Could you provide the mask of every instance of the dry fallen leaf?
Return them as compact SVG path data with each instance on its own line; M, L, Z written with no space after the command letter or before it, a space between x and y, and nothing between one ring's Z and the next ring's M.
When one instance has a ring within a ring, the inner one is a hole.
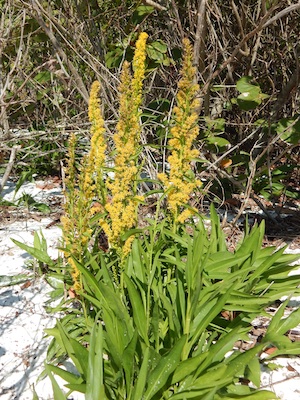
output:
M28 281L26 282L22 285L21 286L21 290L23 290L31 286L32 285L32 281Z
M295 372L297 372L296 369L289 364L287 366L288 371Z
M228 168L231 164L232 166L232 159L226 159L226 158L220 161L220 167L223 168Z
M264 351L264 352L269 355L273 354L274 352L278 350L279 349L275 347L271 347L267 349Z
M72 299L77 297L75 290L72 288L71 287L68 291L69 297L72 298Z

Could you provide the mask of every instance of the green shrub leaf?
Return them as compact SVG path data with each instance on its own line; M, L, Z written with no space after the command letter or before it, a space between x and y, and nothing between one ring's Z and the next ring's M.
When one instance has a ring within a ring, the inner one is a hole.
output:
M176 342L174 346L167 355L161 358L157 365L154 369L149 376L148 381L148 387L143 397L143 400L150 400L159 390L163 388L169 378L179 364L182 350L186 341L186 336L184 335Z

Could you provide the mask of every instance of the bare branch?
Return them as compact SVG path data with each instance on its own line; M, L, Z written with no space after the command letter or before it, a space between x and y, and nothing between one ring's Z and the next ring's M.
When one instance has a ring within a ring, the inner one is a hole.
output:
M237 9L235 2L232 0L231 1L231 5L235 16L237 20L238 25L241 33L241 37L244 38L245 36L243 25L241 20L240 15ZM247 44L247 42L245 42L244 45L244 50L240 49L240 52L244 55L249 55L249 50Z
M171 0L172 5L172 9L175 14L176 18L176 23L177 23L181 38L181 42L184 39L185 35L181 22L181 20L179 14L178 8L176 3L175 0Z
M195 36L193 61L195 66L198 68L200 73L204 72L205 66L205 56L204 52L205 46L205 39L207 27L206 18L206 0L199 0L198 4L197 17L197 23Z
M236 47L232 53L221 65L207 80L202 90L205 94L214 78L215 79L228 65L234 61L241 48L247 43L249 39L250 39L258 33L263 30L265 26L268 26L268 19L270 16L278 6L279 5L275 5L269 9L267 13L263 16L260 22L255 29L254 29L246 35L244 37ZM299 6L300 8L300 4L299 2Z
M288 7L281 11L269 20L263 25L262 29L264 29L275 22L276 21L281 18L293 11L300 9L300 2L297 4L295 4Z
M13 166L17 151L22 147L19 145L16 146L13 146L13 148L11 150L10 158L0 184L0 195L5 185L7 181Z
M292 91L297 89L299 85L300 79L300 73L299 56L297 53L296 49L294 50L295 56L295 58L296 68L289 80L283 88L277 97L277 100L274 105L273 108L275 115L278 113L287 102L289 98Z
M144 4L151 6L160 11L166 11L167 9L167 8L159 4L158 3L151 0L143 0Z
M42 16L43 9L40 3L36 0L31 0L32 8L32 15L36 20L49 38L52 44L59 55L62 59L68 66L76 83L77 88L80 93L87 104L88 104L89 100L89 94L87 88L86 88L82 79L76 68L65 53L56 37L51 30L47 25L44 20Z

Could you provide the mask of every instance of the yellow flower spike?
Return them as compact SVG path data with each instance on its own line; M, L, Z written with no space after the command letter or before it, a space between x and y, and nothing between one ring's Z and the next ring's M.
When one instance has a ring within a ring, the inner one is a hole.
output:
M99 96L100 88L100 84L98 81L94 81L91 87L89 103L89 111L88 113L91 124L90 132L91 130L91 149L89 155L89 163L94 171L96 188L95 188L98 195L98 200L104 203L103 180L103 168L105 164L105 152L107 147L105 138L104 133L105 133L104 120L102 116L100 100Z
M192 145L199 132L199 129L197 124L198 116L195 111L199 103L196 97L199 86L194 83L194 76L196 71L192 64L193 62L193 50L189 41L185 38L183 41L184 52L183 63L181 71L181 78L178 84L178 93L176 99L177 105L173 108L174 120L174 126L170 129L171 137L168 143L171 153L168 159L170 166L170 172L168 177L166 174L158 174L158 178L163 184L167 193L168 207L173 215L175 228L177 222L182 223L193 214L189 208L181 212L181 209L188 204L191 195L194 190L201 186L201 182L197 180L189 173L191 170L191 161L198 156L199 152L195 149L192 149Z
M62 219L63 233L64 242L67 248L65 255L71 270L71 274L73 281L73 287L75 291L79 290L81 286L80 272L77 269L76 265L70 255L72 254L79 262L84 263L84 254L89 245L93 230L91 224L91 217L95 214L96 210L93 206L95 196L98 195L98 201L104 203L103 167L105 162L105 156L106 144L104 134L104 122L101 112L99 95L100 87L99 82L93 82L91 89L89 104L89 117L91 124L91 148L89 153L82 159L77 177L75 165L75 155L76 139L75 135L71 135L69 143L68 161L66 171L66 185L68 190L65 194L65 215Z
M178 216L177 220L178 222L183 224L185 221L193 215L193 213L190 209L186 209Z
M123 244L122 252L124 257L128 255L130 253L133 241L134 241L134 236L130 236L125 242L124 246Z
M145 74L146 47L146 42L148 37L148 33L142 32L139 37L136 43L136 47L134 56L133 60L133 64L134 76L132 82L132 88L136 106L139 107L141 102L142 94L142 85Z
M115 146L115 154L114 179L110 182L106 181L106 188L111 194L111 201L104 206L109 215L109 224L101 219L100 223L108 237L109 245L116 249L119 254L124 257L129 253L131 245L133 239L127 239L123 244L122 237L125 232L134 227L137 221L137 208L140 201L136 194L137 188L137 183L139 170L137 166L141 128L140 123L140 108L142 100L142 87L145 74L146 42L148 35L145 33L141 33L136 43L136 47L133 60L133 77L131 75L128 62L124 62L121 75L121 83L119 88L120 96L119 119L117 126L117 131L113 137Z

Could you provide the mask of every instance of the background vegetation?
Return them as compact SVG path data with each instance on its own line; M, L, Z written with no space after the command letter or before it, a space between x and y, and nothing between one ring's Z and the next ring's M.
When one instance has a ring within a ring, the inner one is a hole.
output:
M159 2L145 1L76 1L1 0L0 45L0 90L1 162L6 165L13 145L18 148L14 171L17 176L24 168L31 173L46 174L57 173L66 152L66 141L71 131L86 140L90 136L87 111L88 94L92 81L98 78L102 86L101 93L107 130L113 135L117 122L119 73L124 60L131 61L138 33L142 30L148 32L146 95L143 111L143 141L146 145L142 155L148 175L152 178L166 157L166 128L169 124L171 107L178 79L182 39L188 36L194 47L194 64L197 70L200 124L197 146L201 153L202 164L197 168L200 175L206 181L202 192L217 201L223 201L233 193L243 191L246 198L261 193L267 198L276 199L283 194L294 198L299 196L297 181L298 175L300 126L299 117L299 3L290 1L272 1L164 0Z

